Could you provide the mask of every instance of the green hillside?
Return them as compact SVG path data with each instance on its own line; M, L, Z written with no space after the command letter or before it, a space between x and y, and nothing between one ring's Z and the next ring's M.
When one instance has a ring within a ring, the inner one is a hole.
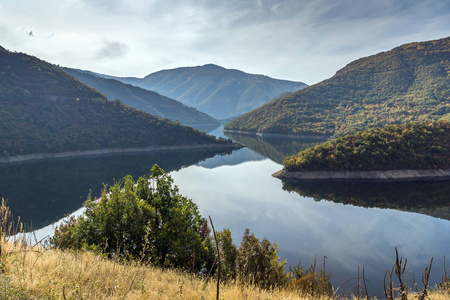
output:
M373 127L380 127L390 124L399 124L411 121L436 120L444 116L449 119L450 107L450 37L438 40L418 43L405 44L390 51L357 60L349 64L329 79L269 103L226 124L225 129L265 133L276 133L306 135L339 136Z
M161 95L155 92L147 90L127 84L121 82L117 80L105 78L97 76L90 72L67 68L62 68L62 70L70 74L79 80L101 92L107 96L109 100L113 100L117 99L126 104L154 115L167 118L173 121L178 121L183 124L188 126L211 125L219 126L219 122L210 116L191 107L189 107L173 99Z
M179 101L186 105L194 107L201 111L218 119L225 119L237 116L250 111L266 103L280 94L286 92L293 92L308 86L304 83L275 79L261 75L249 74L238 70L228 69L212 64L194 67L187 67L165 70L153 73L143 78L115 78L121 81L127 83L160 93L161 94Z
M431 169L443 169L450 168L450 123L444 122L413 122L400 125L389 125L383 129L375 128L336 139L303 151L284 160L283 164L286 170L291 171L361 171L384 170Z
M137 110L117 101L108 101L104 95L50 64L31 56L20 53L13 53L0 48L0 156L11 156L21 154L74 151L107 148L127 148L169 145L225 143L194 129Z

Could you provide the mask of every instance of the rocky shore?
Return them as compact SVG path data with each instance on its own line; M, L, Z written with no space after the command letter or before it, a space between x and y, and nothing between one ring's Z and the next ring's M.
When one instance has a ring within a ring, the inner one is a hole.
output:
M81 156L93 156L109 154L130 153L138 153L160 151L187 150L219 149L238 149L243 147L243 145L236 143L229 143L225 144L211 144L189 145L165 146L157 146L138 148L115 148L101 149L78 151L55 153L39 153L4 157L0 157L0 164L5 163L13 163L26 161L41 160L60 158L76 157Z
M424 181L437 181L450 180L450 169L438 169L434 170L399 170L377 171L291 171L281 170L271 175L277 178L288 180L315 181L347 181L370 182L401 182Z

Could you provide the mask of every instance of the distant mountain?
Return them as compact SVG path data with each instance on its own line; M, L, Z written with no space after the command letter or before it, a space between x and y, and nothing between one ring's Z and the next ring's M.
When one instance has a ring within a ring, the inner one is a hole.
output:
M139 111L118 101L108 101L104 95L79 81L71 75L48 63L26 54L10 52L0 47L0 158L6 159L10 156L25 154L74 151L109 148L128 148L158 146L221 144L226 142L186 126Z
M187 106L173 99L161 95L155 92L150 91L121 82L117 80L105 78L96 75L92 72L66 68L60 68L64 71L72 75L82 82L94 88L107 96L109 100L113 100L117 99L126 104L154 115L167 118L189 126L197 126L214 125L219 126L219 122L215 119L206 114L195 109Z
M305 83L273 79L268 76L248 74L238 70L228 69L212 64L202 66L178 68L174 69L160 71L149 75L141 79L137 78L114 78L127 83L157 92L168 97L178 100L186 105L194 107L218 119L224 119L237 116L250 111L266 103L281 93L297 91L307 86Z
M277 100L272 101L257 109L237 118L225 125L225 129L253 132L307 135L338 136L364 129L413 121L445 119L450 119L450 37L438 40L406 44L392 50L354 61L339 71L331 78Z

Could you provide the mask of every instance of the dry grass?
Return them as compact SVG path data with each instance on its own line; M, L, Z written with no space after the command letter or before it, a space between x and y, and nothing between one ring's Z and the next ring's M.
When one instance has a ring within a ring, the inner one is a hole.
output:
M191 275L171 270L163 270L149 266L145 266L138 262L122 263L106 259L87 251L79 252L52 250L46 250L41 247L23 247L18 244L8 243L2 242L4 267L6 271L0 274L0 291L4 296L8 293L8 299L131 299L216 299L216 282L203 280ZM220 299L309 299L286 291L270 291L260 290L256 287L233 284L226 284L220 286Z
M20 243L5 242L3 238L1 245L2 253L0 273L0 299L148 299L216 299L216 282L212 280L208 282L195 276L172 270L163 270L135 262L123 263L107 259L88 251L75 252L71 251L47 250L40 246L32 247L25 247ZM301 296L292 292L280 290L271 291L261 290L253 286L244 286L232 283L220 285L220 299L233 299L237 300L248 299L313 299L307 296ZM430 293L429 299L441 300L450 298L450 293L436 290ZM417 295L409 294L407 299L417 299ZM313 298L317 299L329 299L327 298Z
M14 242L12 232L21 232L20 221L18 226L14 226L9 209L2 200L0 207L0 299L11 299L15 300L30 299L144 299L216 299L216 284L214 280L207 281L193 275L171 270L162 270L137 261L131 262L121 262L105 258L92 252L86 251L71 251L49 250L38 244L30 247L21 234L15 236ZM253 286L229 283L220 285L220 299L233 300L256 299L278 299L282 300L293 299L331 299L303 296L291 291L283 290L266 291ZM429 293L427 299L450 299L450 289L436 290ZM418 299L417 295L409 294L407 299Z

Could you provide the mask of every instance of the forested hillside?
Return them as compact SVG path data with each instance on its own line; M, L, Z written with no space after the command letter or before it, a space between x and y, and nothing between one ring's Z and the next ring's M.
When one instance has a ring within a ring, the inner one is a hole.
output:
M436 120L442 117L449 118L450 106L450 37L432 41L406 44L392 50L354 61L339 71L329 79L269 103L226 124L225 129L265 133L278 133L303 135L308 134L328 136L340 136L369 128L414 121Z
M286 170L291 171L361 171L384 170L403 170L412 169L416 170L431 169L441 169L450 168L450 122L415 122L399 125L390 125L382 129L376 128L339 138L308 149L285 159L283 163Z
M219 126L219 122L210 116L191 107L189 107L173 99L161 95L155 92L147 90L127 84L121 82L117 80L105 78L97 76L90 72L67 68L62 68L62 70L70 74L79 80L101 92L108 97L109 100L115 100L117 99L126 104L154 115L167 118L173 121L178 121L183 124L188 126L209 125L215 125Z
M20 53L13 53L1 48L0 53L0 156L7 157L11 155L85 150L105 148L126 148L168 145L226 143L191 128L137 110L117 101L108 101L104 95L50 64L31 56Z
M237 116L250 111L266 103L275 97L285 92L292 92L297 91L307 86L305 83L274 79L261 75L248 74L238 70L228 69L212 64L202 66L178 68L156 72L149 75L143 78L115 78L130 84L154 91L171 98L178 100L186 105L194 107L218 119L224 119Z

